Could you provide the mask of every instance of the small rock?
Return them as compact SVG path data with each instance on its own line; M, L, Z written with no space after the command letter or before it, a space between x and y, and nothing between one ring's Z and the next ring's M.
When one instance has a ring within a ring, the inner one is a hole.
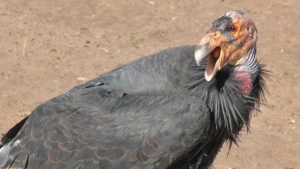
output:
M178 19L178 17L171 17L171 20L174 21Z
M289 119L290 123L295 124L296 123L295 119L291 118Z
M87 79L83 77L78 77L77 80L81 81L85 81Z
M155 2L153 1L149 1L147 2L151 5L155 5Z
M109 53L109 50L105 48L101 47L100 48L101 50L107 53Z

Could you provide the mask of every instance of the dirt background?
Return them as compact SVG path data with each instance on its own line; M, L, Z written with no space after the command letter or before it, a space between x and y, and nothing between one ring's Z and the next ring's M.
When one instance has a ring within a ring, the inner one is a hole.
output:
M300 163L300 62L300 23L300 1L294 0L275 1L271 0L253 0L249 1L231 0L180 0L121 0L117 1L101 0L11 0L7 1L1 0L0 5L0 132L3 133L28 114L38 105L46 100L62 93L74 86L96 77L120 64L126 63L137 58L154 52L163 49L180 45L197 43L212 21L226 11L232 9L239 9L244 11L254 19L259 31L258 56L271 72L272 76L268 83L270 93L267 97L267 104L261 108L262 112L252 118L252 128L250 134L242 131L240 147L234 146L227 157L228 148L226 144L213 165L218 169L300 169Z

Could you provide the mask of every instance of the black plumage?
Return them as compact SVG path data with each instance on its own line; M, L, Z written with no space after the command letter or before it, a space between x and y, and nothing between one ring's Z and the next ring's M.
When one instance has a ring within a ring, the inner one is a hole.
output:
M138 169L156 168L161 169L167 168L172 169L201 169L207 168L211 165L221 146L226 140L235 142L239 132L244 125L248 126L251 112L260 102L264 86L263 76L264 72L263 68L259 63L259 72L253 83L253 88L249 94L241 94L240 83L232 74L233 66L228 65L218 72L213 80L207 82L204 77L205 70L207 63L207 57L202 60L200 66L196 64L194 54L197 47L194 44L165 50L137 60L104 74L97 78L84 84L75 87L64 94L56 97L40 105L27 117L13 128L3 137L0 152L0 168L97 168L106 169L123 169L127 168Z

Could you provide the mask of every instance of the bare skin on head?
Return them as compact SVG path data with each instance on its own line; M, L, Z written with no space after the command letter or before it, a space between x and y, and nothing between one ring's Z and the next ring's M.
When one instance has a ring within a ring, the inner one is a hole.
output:
M212 23L212 27L208 31L202 38L195 52L195 59L198 65L199 65L202 59L208 56L208 62L205 73L205 80L209 81L214 78L217 72L223 68L226 64L235 65L239 65L250 50L256 46L257 36L257 30L253 21L242 12L240 11L229 11Z

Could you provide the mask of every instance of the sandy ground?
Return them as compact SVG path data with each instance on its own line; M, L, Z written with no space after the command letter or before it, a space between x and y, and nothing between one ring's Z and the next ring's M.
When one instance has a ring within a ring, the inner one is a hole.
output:
M262 113L257 113L252 119L251 133L242 132L239 147L234 146L227 157L228 147L225 145L214 164L217 169L300 169L300 163L300 68L300 41L300 1L296 0L275 1L271 0L253 0L249 1L227 0L184 0L180 1L172 0L121 0L117 1L101 0L53 0L49 1L33 0L3 0L0 4L0 129L0 133L3 133L29 113L38 105L46 100L62 93L74 86L94 78L120 64L126 63L137 58L159 50L180 45L198 43L200 38L210 25L211 21L226 11L232 9L239 9L244 11L254 19L259 30L258 56L271 72L272 76L268 83L270 93L267 97L267 104L261 108Z

